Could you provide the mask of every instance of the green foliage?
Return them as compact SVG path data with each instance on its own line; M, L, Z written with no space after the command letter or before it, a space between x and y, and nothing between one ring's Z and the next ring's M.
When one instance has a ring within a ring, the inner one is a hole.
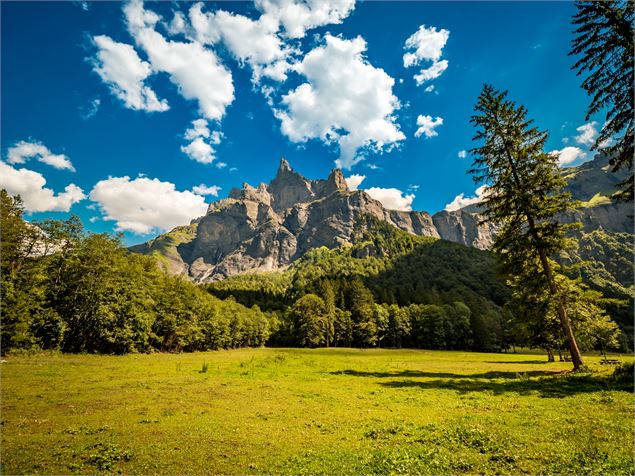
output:
M269 318L256 306L248 308L231 300L220 300L182 278L169 276L160 271L154 258L128 252L121 244L119 238L103 234L85 234L78 218L72 217L66 221L48 220L38 224L29 224L23 220L21 202L1 191L2 221L0 225L2 248L2 291L3 303L2 352L35 348L58 349L69 352L95 352L120 354L158 350L174 352L264 345L271 332Z
M329 333L326 306L323 299L313 294L306 294L295 302L290 311L290 315L293 319L297 330L296 333L300 345L311 347L315 347L323 345L327 339L327 334Z
M594 149L600 149L612 157L611 162L613 172L623 169L631 171L629 177L620 184L624 188L614 196L620 200L633 200L633 175L632 171L635 140L634 109L634 62L633 55L634 43L633 36L634 7L632 0L613 0L593 1L576 1L577 12L573 20L576 36L573 42L570 55L582 55L573 67L579 75L584 75L583 88L592 99L587 111L587 120L596 113L606 111L606 120L594 145Z
M516 289L517 296L529 301L535 296L547 306L554 306L569 346L574 368L578 369L583 363L567 311L563 289L559 288L559 268L553 259L564 250L575 247L575 242L567 237L567 231L579 227L579 223L565 224L556 221L556 216L576 208L578 204L572 201L569 192L562 192L565 182L559 172L556 155L544 152L544 148L548 135L533 125L533 120L527 119L527 109L507 99L507 92L498 91L489 85L485 85L477 101L475 112L471 119L477 130L474 140L479 141L480 146L471 150L475 157L471 173L476 183L487 183L487 190L482 204L486 218L500 227L492 249L499 259L512 287Z

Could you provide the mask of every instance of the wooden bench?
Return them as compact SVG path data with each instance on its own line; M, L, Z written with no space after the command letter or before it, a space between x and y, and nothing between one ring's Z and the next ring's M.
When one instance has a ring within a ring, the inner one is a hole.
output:
M600 361L600 364L604 364L615 365L620 363L620 361L616 359L604 359Z

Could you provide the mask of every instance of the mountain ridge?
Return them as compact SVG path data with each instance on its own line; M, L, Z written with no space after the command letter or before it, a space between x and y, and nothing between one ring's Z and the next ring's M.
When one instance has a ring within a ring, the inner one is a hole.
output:
M188 225L176 228L150 241L130 248L134 252L154 255L168 272L187 276L196 282L210 282L249 271L270 271L284 269L311 249L324 246L330 249L355 244L355 223L362 217L368 215L414 235L439 238L479 249L488 249L494 241L496 226L483 222L477 205L453 211L444 210L431 215L424 211L402 211L388 209L362 190L349 190L341 170L334 168L326 179L307 179L293 169L287 160L281 159L276 175L268 184L260 183L256 188L245 182L241 188L232 188L227 197L210 203L206 214ZM560 218L565 222L580 221L584 230L603 229L610 231L632 233L632 220L628 215L628 205L610 202L605 195L620 178L607 175L603 168L608 159L599 155L594 160L562 171L574 199L588 199L587 206Z

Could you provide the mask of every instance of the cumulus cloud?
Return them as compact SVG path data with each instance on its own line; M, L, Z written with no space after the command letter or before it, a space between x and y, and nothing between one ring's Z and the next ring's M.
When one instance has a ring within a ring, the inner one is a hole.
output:
M487 190L487 185L482 185L475 190L475 196L471 197L465 197L465 194L462 193L455 197L453 201L446 205L445 210L448 211L453 211L458 210L472 204L478 203L482 201Z
M426 69L422 69L419 74L414 75L414 78L417 84L417 85L421 85L425 82L437 78L447 69L448 65L448 60L443 60L433 63L430 67ZM434 88L427 87L425 91L428 92L432 92Z
M137 44L146 52L153 70L167 73L184 98L197 101L201 112L207 119L220 121L224 115L226 107L234 101L234 90L232 76L229 70L222 65L214 52L195 41L187 42L177 42L168 40L154 29L160 18L155 12L144 9L142 0L134 0L124 6L124 11L129 31Z
M208 186L204 184L201 184L197 186L194 186L192 190L195 194L202 195L207 195L218 196L218 194L221 189L221 187L216 185Z
M193 219L201 216L206 212L207 206L202 196L189 191L178 191L173 183L142 177L132 180L127 176L122 177L112 177L98 182L90 193L90 199L98 204L105 220L115 221L117 231L129 231L136 234L147 234L155 230L166 231L180 225L186 225Z
M297 72L305 76L308 80L282 98L283 107L274 111L281 123L281 131L293 142L303 142L316 138L328 143L338 143L341 157L336 161L338 167L349 169L364 158L359 150L370 147L379 152L406 138L395 123L394 113L400 106L398 99L391 93L395 81L381 69L373 67L363 56L367 43L359 36L351 41L326 34L325 44L310 51L295 68Z
M421 85L427 81L437 78L448 68L448 60L440 60L442 55L443 49L449 37L450 32L444 29L438 30L434 27L428 27L421 25L418 30L407 39L404 46L405 53L403 56L403 63L406 68L418 66L425 62L431 62L430 66L426 68L422 68L419 73L414 76L417 85Z
M365 175L355 174L345 178L346 183L349 189L353 191L358 190L359 186L363 181L366 177Z
M256 0L256 6L265 16L281 25L284 29L284 36L291 38L301 38L305 36L307 30L329 24L338 24L352 12L355 4L355 0L308 0L304 1L290 0Z
M0 189L6 189L9 194L13 196L20 195L24 203L25 210L29 212L38 212L59 211L68 212L73 204L83 200L85 196L82 189L74 184L70 184L65 187L65 191L57 194L51 189L45 187L46 181L43 175L39 173L25 168L17 169L4 162L0 161Z
M406 194L405 196L401 190L394 188L386 188L373 187L363 190L374 199L380 201L385 208L390 209L404 211L412 211L412 203L415 197L415 194Z
M93 41L98 50L96 57L93 61L93 69L110 88L111 92L122 101L127 108L151 112L168 110L169 106L166 100L159 100L153 90L143 82L152 74L152 69L149 63L142 61L132 46L127 44L116 42L106 35L94 36Z
M220 10L213 12L202 12L202 3L196 3L190 10L190 18L195 38L203 44L214 44L222 42L237 60L250 64L253 69L255 82L262 75L266 76L277 81L284 81L287 77L287 71L290 66L286 58L293 52L279 37L277 33L279 26L276 20L266 15L262 15L257 21L245 16Z
M215 153L214 146L219 144L221 140L221 134L217 131L209 131L208 122L204 119L200 118L193 121L191 127L186 130L185 134L185 138L190 141L187 145L181 147L181 151L185 153L191 159L204 164L209 164L215 160Z
M186 130L185 139L192 140L199 137L206 138L210 138L210 132L207 121L204 119L200 118L192 121L192 126Z
M191 142L185 146L181 146L181 151L186 154L191 159L199 163L208 164L213 162L215 158L214 151L210 144L206 143L201 137L195 139Z
M466 150L462 150L458 152L458 158L466 158L467 156L467 152Z
M599 133L597 129L596 130L597 122L593 121L576 128L576 131L580 134L575 137L575 141L580 144L587 146L591 146L594 144L597 137Z
M415 133L415 137L419 137L423 134L426 138L430 138L438 135L436 128L443 124L443 120L440 116L433 119L430 115L422 116L424 115L419 115L417 119L417 126L419 126Z
M565 166L570 165L578 160L586 158L587 154L588 153L577 147L569 146L562 149L552 151L549 153L558 156L558 162L561 167Z
M35 158L41 162L51 166L57 169L66 169L74 172L75 170L69 158L62 154L52 154L48 148L39 142L31 142L21 141L8 149L7 157L10 164L24 164L28 159Z

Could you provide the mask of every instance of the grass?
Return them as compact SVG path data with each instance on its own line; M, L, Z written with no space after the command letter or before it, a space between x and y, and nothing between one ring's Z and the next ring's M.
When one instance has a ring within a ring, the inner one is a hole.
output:
M633 474L633 385L623 386L607 376L612 367L599 364L600 356L586 358L593 373L577 375L560 373L571 364L546 362L541 354L489 354L403 350L302 349L246 349L203 353L112 356L44 354L9 358L2 365L2 474L134 473L139 474L279 473L292 474L367 474L371 473L478 474L560 473L573 474Z
M600 193L596 193L591 199L585 202L581 202L580 206L586 208L590 208L606 204L611 203L611 199L608 197Z

